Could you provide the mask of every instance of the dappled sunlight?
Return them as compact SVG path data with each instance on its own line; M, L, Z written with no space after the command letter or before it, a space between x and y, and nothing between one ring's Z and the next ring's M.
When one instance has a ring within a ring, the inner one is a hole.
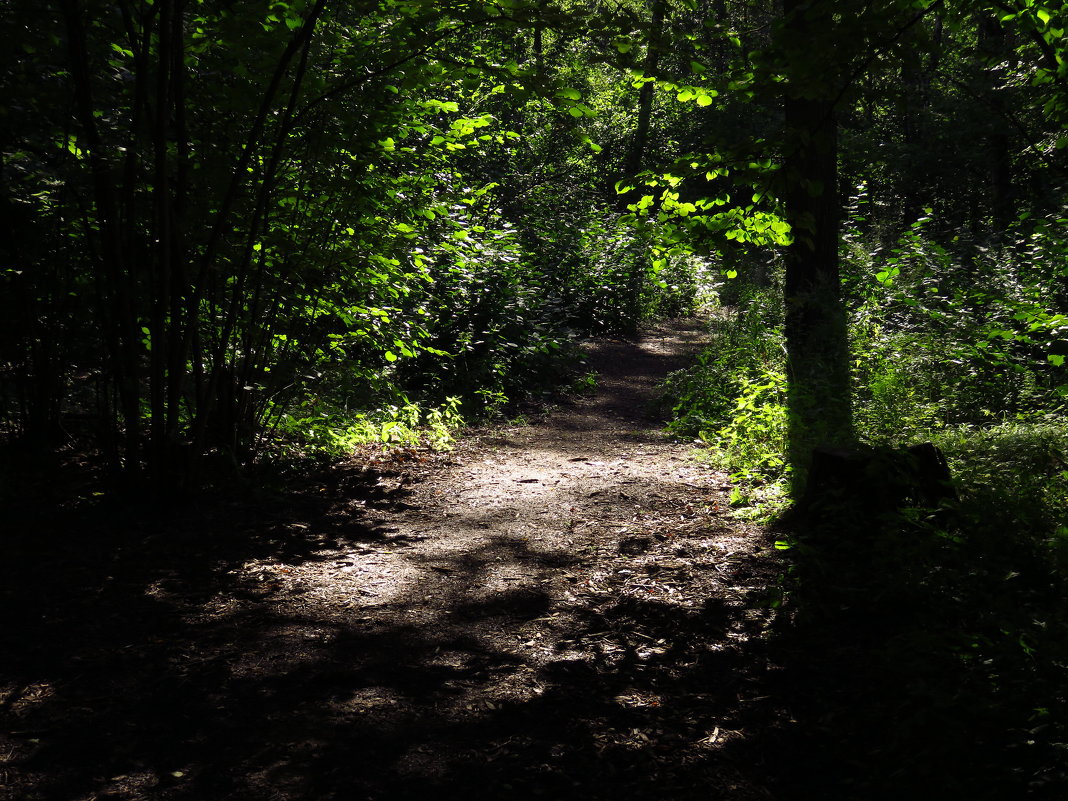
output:
M7 2L1 15L0 235L0 801L923 801L1065 801L1068 785L1068 3L827 0L757 2L500 0Z
M740 772L726 755L748 749L761 701L747 708L745 687L762 661L760 637L770 618L761 594L777 564L756 530L726 519L726 478L689 458L688 447L659 434L645 412L643 389L605 384L613 414L600 417L605 395L573 401L534 423L479 434L438 460L353 459L305 478L284 497L255 507L227 503L178 515L168 524L183 535L157 538L152 550L123 549L120 561L86 562L81 581L104 589L94 608L57 598L49 626L64 647L41 641L19 668L41 688L13 706L27 726L51 730L38 744L20 740L20 758L28 765L62 762L72 766L44 788L75 799L107 787L114 798L259 798L268 784L279 799L411 798L436 795L589 798L591 781L616 795L638 789L653 797L668 781L673 799L705 797L697 788L738 786L758 799L761 777ZM71 757L99 732L109 732L83 759ZM66 664L93 665L89 673L67 672ZM641 361L632 371L667 369ZM60 676L58 683L41 679L42 669Z

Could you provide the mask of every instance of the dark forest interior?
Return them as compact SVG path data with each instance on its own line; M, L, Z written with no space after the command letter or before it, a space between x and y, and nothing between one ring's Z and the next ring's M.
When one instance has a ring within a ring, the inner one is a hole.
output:
M0 799L398 799L427 797L746 799L1064 799L1068 786L1068 4L1054 0L491 0L45 0L0 2L0 710Z

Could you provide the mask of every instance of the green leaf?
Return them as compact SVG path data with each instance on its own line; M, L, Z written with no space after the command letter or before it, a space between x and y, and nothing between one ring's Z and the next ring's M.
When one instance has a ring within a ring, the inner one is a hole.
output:
M398 357L396 354L391 351L386 351L384 355L386 360L389 362L393 362L397 361Z

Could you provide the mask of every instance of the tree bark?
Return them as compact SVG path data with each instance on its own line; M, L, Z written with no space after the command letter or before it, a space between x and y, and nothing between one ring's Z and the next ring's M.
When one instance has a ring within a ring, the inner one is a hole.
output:
M901 90L899 111L902 139L908 156L906 169L902 173L900 186L902 223L909 226L920 217L922 208L929 204L931 191L928 178L923 170L917 170L915 165L923 162L923 157L929 148L926 117L930 104L930 86L940 58L942 27L941 17L935 16L930 34L931 48L925 61L921 48L921 39L914 34L907 39L909 46L903 55L901 69Z
M832 57L824 64L791 69L784 104L788 149L784 166L786 181L785 206L795 241L786 249L785 295L789 422L789 457L794 470L794 498L799 497L814 447L848 446L853 440L849 351L846 316L840 293L838 246L841 209L837 185L838 140L834 104L838 89L838 71ZM833 24L831 3L825 1L785 0L785 29L793 42L808 41L813 34Z
M989 169L989 203L992 223L996 235L1002 233L1015 217L1013 179L1009 137L1007 127L1003 121L1007 117L999 88L1006 84L1001 63L1010 57L1005 30L996 18L983 13L978 24L979 48L985 67L982 73L991 108L994 112L991 128L986 137Z
M636 126L625 166L625 173L628 178L637 175L641 170L647 147L655 85L651 82L644 83L639 92ZM643 72L646 77L653 75L658 67L660 55L660 41L666 9L666 0L652 0L648 47Z
M142 436L141 404L143 385L140 367L140 333L135 306L136 279L128 258L128 248L120 220L120 205L114 179L114 170L105 153L105 146L96 122L90 58L81 4L75 0L64 0L61 9L67 35L67 52L74 95L74 114L80 125L92 176L95 221L99 227L99 281L101 289L98 308L101 329L105 331L109 358L122 413L124 472L130 482L136 482L141 470Z

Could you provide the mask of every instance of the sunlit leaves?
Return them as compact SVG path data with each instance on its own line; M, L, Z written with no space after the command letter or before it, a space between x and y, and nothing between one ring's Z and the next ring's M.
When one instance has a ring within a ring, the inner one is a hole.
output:
M1032 82L1035 86L1045 87L1048 95L1042 109L1051 121L1063 126L1068 120L1068 38L1065 34L1068 29L1068 10L1063 3L1057 5L1029 0L1016 0L1010 4L1002 4L1014 9L1000 16L1001 23L1019 30L1028 38L1038 43L1037 56L1030 59L1033 63Z
M712 105L713 101L719 94L718 90L700 86L684 86L676 93L676 99L680 102L686 103L694 100L698 106L705 107Z
M876 280L885 286L889 286L900 274L900 268L896 266L892 266L887 269L877 272L875 276Z
M458 104L454 101L444 101L436 99L419 100L418 105L425 109L442 113L456 113L460 110Z

